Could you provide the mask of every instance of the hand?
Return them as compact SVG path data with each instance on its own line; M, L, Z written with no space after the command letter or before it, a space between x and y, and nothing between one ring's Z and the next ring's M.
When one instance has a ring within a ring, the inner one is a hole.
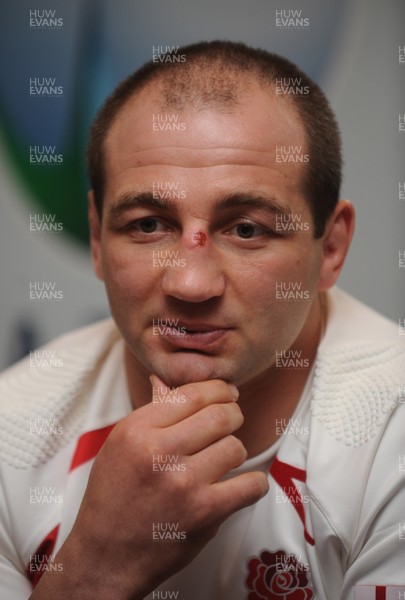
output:
M238 393L235 387L219 380L188 384L172 392L154 374L151 378L154 392L152 402L134 411L114 428L94 462L85 495L74 526L56 561L66 563L67 574L71 573L77 600L86 598L140 600L165 580L188 564L215 534L222 522L234 512L259 500L268 490L267 477L262 473L250 472L220 482L224 475L245 461L247 453L241 442L231 434L241 426L243 417L237 402ZM45 586L54 574L44 575L38 587Z

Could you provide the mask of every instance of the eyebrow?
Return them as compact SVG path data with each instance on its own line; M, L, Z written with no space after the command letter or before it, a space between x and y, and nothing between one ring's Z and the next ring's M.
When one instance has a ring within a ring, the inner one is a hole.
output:
M162 198L156 197L150 192L145 192L143 193L128 193L124 194L117 199L113 206L109 207L107 215L109 220L114 220L118 218L123 214L137 207L151 207L163 210L170 211L175 209L174 203L170 200Z
M287 206L271 195L263 195L262 193L248 192L246 193L236 193L228 195L218 200L214 205L217 210L222 210L230 208L247 206L264 210L273 214L290 214L291 210Z
M269 196L253 192L235 193L227 195L217 200L214 205L214 209L220 211L238 207L252 207L267 211L273 215L282 214L290 214L290 209L273 196ZM170 212L176 210L176 206L171 200L154 196L151 192L145 192L141 193L128 193L124 194L117 199L113 206L108 209L108 220L114 220L119 218L123 214L138 207L149 207Z

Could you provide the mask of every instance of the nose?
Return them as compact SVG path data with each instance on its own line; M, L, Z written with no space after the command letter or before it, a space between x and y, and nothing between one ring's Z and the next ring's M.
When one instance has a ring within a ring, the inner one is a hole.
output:
M225 278L223 270L221 257L215 247L211 242L208 234L204 233L204 244L201 244L201 236L182 236L178 246L178 257L181 261L176 261L176 265L165 266L161 283L164 294L183 301L199 303L206 301L212 298L222 296L225 289Z

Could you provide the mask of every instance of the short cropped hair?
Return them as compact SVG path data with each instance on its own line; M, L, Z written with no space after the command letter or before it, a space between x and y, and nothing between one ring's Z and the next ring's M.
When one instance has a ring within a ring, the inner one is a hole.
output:
M88 173L98 212L101 217L106 176L105 169L105 143L106 137L118 113L134 95L150 84L160 84L161 100L165 107L183 110L189 107L208 108L230 111L239 104L241 92L246 90L253 79L274 91L282 90L287 106L294 107L304 127L309 161L304 165L303 194L309 205L314 223L314 237L319 238L323 234L327 220L332 213L339 199L342 171L341 140L338 126L333 112L325 95L317 84L290 61L276 54L230 41L213 41L194 44L182 47L170 53L169 59L159 64L151 60L125 79L106 100L98 112L90 131L87 153ZM298 83L299 87L297 94L292 86Z

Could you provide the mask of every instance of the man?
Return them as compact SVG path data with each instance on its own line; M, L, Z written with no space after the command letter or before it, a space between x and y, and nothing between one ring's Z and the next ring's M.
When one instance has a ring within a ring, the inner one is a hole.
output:
M338 129L327 102L319 88L287 60L240 44L213 42L186 47L160 64L148 64L123 83L101 109L90 134L89 170L93 191L88 195L92 253L96 275L105 282L113 319L66 336L49 345L63 361L63 369L29 370L25 360L4 375L1 382L4 431L0 544L3 596L18 599L101 599L180 598L184 600L400 598L405 593L404 546L399 531L404 520L405 476L397 464L404 451L401 423L404 350L395 325L333 287L343 266L354 228L354 207L339 197L341 157ZM60 426L61 435L30 436L26 425L39 415ZM51 488L59 501L46 505L34 499ZM306 94L289 89L298 78Z

